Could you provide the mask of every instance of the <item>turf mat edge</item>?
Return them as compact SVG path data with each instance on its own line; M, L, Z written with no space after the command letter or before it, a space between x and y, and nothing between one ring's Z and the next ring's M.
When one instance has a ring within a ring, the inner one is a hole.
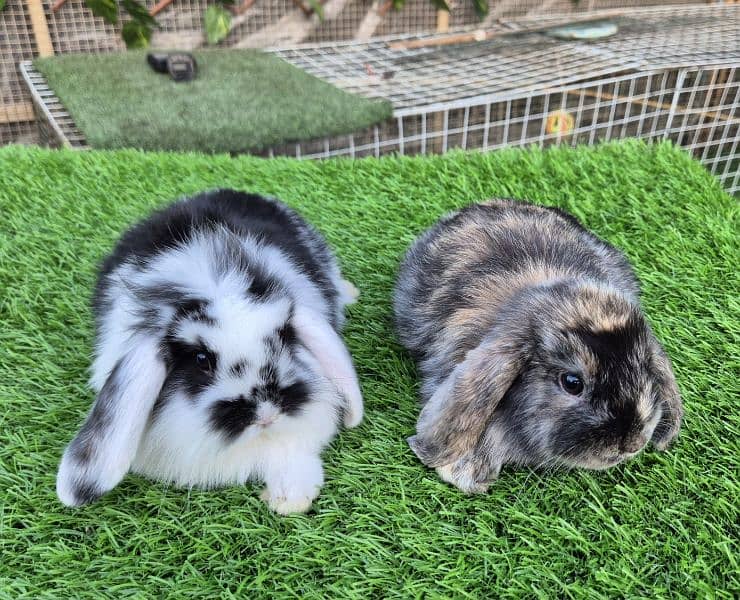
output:
M92 147L100 149L135 148L146 150L221 152L256 152L281 144L355 132L391 117L392 109L389 101L369 99L346 92L301 70L276 56L255 50L218 49L192 52L198 63L198 77L190 83L175 83L166 75L156 73L149 68L143 51L96 54L72 54L36 59L33 64L46 78L49 86L61 100Z

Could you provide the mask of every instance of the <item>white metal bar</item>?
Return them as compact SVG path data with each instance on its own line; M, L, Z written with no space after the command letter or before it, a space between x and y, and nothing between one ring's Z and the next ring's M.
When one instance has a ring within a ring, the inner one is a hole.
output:
M449 111L445 110L443 114L443 128L442 149L443 154L447 151L448 139L448 131Z
M66 147L71 147L71 143L59 125L47 106L45 101L39 94L30 79L29 73L33 68L31 61L24 61L19 64L21 73L26 82L37 107L42 111L52 129L57 136L60 143Z
M467 148L468 125L469 119L469 115L470 107L465 107L464 113L463 128L463 133L461 146L463 150Z
M488 148L488 138L489 134L490 122L491 104L486 102L485 108L483 135L482 147L484 150Z
M398 130L399 150L399 154L404 156L404 147L403 124L403 118L399 116L397 120L398 124Z
M426 154L427 133L426 114L421 114L421 147L420 151L422 155Z

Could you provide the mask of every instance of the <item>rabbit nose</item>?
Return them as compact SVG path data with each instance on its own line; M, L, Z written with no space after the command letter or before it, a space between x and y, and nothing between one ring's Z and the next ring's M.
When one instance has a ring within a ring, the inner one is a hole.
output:
M632 453L638 452L647 442L647 439L643 434L631 437L623 441L620 448L623 452Z
M256 422L259 425L265 427L270 425L276 421L279 415L277 408L269 402L264 402L259 404Z

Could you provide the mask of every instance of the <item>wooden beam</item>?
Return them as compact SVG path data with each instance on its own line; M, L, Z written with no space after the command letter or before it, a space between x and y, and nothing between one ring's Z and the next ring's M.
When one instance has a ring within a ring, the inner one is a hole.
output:
M498 32L491 32L480 29L470 32L451 34L446 36L406 41L401 41L388 43L388 47L393 50L404 50L483 41L502 37L523 35L529 33L536 33L571 24L593 22L624 15L622 10L588 14L581 16L565 16L562 22L557 22L546 25L534 26L517 30Z
M35 120L35 116L33 104L29 102L25 103L21 103L0 105L0 123L5 124L9 123L28 122Z
M42 0L26 0L26 7L30 19L39 57L45 57L54 55L53 47L43 7Z
M154 17L168 6L174 1L172 0L160 0L151 8L149 12L150 16Z
M354 41L365 41L371 38L382 20L383 16L380 12L382 7L384 6L384 0L374 0L371 6L359 25L354 36ZM390 4L392 6L392 0Z
M240 40L232 47L239 48L252 48L290 46L304 41L322 21L313 13L308 19L300 9L295 9L286 14L278 21ZM349 0L329 0L323 4L324 21L331 21L339 15Z
M632 98L627 96L615 95L605 92L598 93L590 90L568 90L565 94L572 95L581 95L602 100L615 100L622 103L631 103L667 110L671 110L671 104L644 99ZM734 124L740 124L740 120L724 113L696 108L691 108L680 104L675 107L678 114L685 115L696 115L705 118L712 118L717 120Z
M244 15L252 6L256 0L245 0L239 5L227 6L227 9L231 11L235 15L239 16L240 15ZM232 27L233 30L233 24Z

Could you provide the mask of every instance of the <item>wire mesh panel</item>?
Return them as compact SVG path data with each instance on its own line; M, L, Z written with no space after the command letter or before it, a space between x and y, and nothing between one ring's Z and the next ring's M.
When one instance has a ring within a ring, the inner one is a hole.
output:
M82 52L103 52L126 49L120 37L120 27L115 27L108 24L101 18L94 16L83 0L67 0L56 12L52 11L52 0L45 0L44 5L45 13L55 53Z
M740 6L702 6L635 9L618 18L619 35L601 41L588 43L559 40L539 32L502 36L471 44L435 45L436 36L415 36L414 41L426 41L429 45L404 49L390 39L380 39L360 44L355 43L303 46L298 48L273 50L280 56L299 67L352 93L389 99L397 110L445 103L501 92L519 93L624 71L649 70L670 66L740 62ZM502 33L500 25L486 31L498 37Z
M27 13L24 6L20 0L8 0L5 7L0 13L0 144L11 142L37 142L37 133L30 98L16 67L20 61L34 55L37 51Z
M381 35L417 34L436 29L437 11L429 0L409 0L401 11L391 10L391 0L325 0L324 5L325 21L305 16L293 0L256 0L247 10L235 16L233 29L221 46L263 47L278 44L291 46L301 42L323 42ZM6 8L0 13L0 143L16 140L33 141L35 137L30 98L23 86L17 67L19 61L33 58L38 54L28 13L29 0L7 0ZM92 15L83 0L67 0L52 11L54 0L38 0L54 53L121 51L120 23L115 27ZM514 21L543 23L555 16L606 8L677 4L690 4L690 0L490 0L491 10L482 25L487 31L509 29L523 26ZM211 0L178 0L157 16L162 29L154 34L153 46L163 48L193 48L203 45L203 12ZM453 0L449 24L453 29L480 23L470 0ZM417 71L428 74L435 65L433 55L418 59ZM691 36L690 31L675 36L679 49L682 36ZM375 70L390 72L382 63ZM156 0L144 0L147 6L152 7ZM387 95L387 90L379 89L379 95Z
M36 71L30 61L25 61L20 64L20 71L31 93L33 108L38 124L38 135L42 144L51 147L70 147L82 149L87 149L87 144L83 134L77 128L74 121L53 91L48 87L44 78L40 73Z
M623 8L627 9L668 4L675 5L697 4L696 0L673 0L668 3L652 0L533 0L497 0L490 3L490 9L488 20L493 20L497 18L529 17L534 18L546 17L555 14L563 14L571 12L578 14L597 10Z
M408 111L386 123L356 134L274 148L267 155L284 154L304 158L325 158L333 156L378 156L389 153L414 154L441 153L455 148L486 151L505 147L595 144L604 141L635 137L651 140L670 140L688 150L707 167L730 193L740 192L740 68L733 65L644 72L544 90L533 94L511 95L440 110Z
M398 115L386 122L354 134L279 146L265 152L265 156L286 155L309 159L343 156L353 157L378 156L392 153L407 154L443 153L454 148L487 151L505 147L592 144L634 136L650 140L670 140L688 150L707 167L730 193L740 193L740 67L730 65L637 73L544 90L533 94L493 97L486 101L439 110L421 110ZM23 71L33 86L42 128L50 144L85 148L85 139L38 73L27 62Z
M540 31L451 46L430 44L398 44L387 38L360 44L317 45L275 50L281 57L349 91L372 97L388 97L396 108L393 121L357 135L275 148L273 152L312 158L345 155L355 156L378 155L390 152L409 153L444 152L455 147L488 150L507 146L593 143L619 138L670 139L693 152L731 192L738 192L738 78L736 68L740 63L740 6L690 6L678 8L642 8L619 16L619 35L596 43L566 42L548 37ZM413 41L435 41L435 36L413 36ZM516 26L527 29L527 20L517 20ZM557 20L538 19L539 26Z
M297 34L287 42L351 39L362 20L372 8L370 0L331 0L326 3L327 18L323 23L314 17L308 19L292 0L256 0L249 9L234 17L232 30L220 46L267 46L286 39L281 34L291 19L300 26ZM38 53L27 8L28 0L8 0L0 15L0 144L13 141L33 142L38 140L31 99L18 70L19 61L35 58ZM125 49L120 34L121 25L127 18L124 13L118 26L111 26L93 15L83 0L67 0L53 11L54 0L40 0L41 12L48 30L52 48L55 53L119 51ZM162 29L154 33L153 47L193 49L204 45L203 28L203 13L212 0L178 0L156 17ZM414 12L416 22L403 17L413 32L433 28L435 9L429 2L422 3L423 10ZM452 19L459 24L472 23L469 11L462 10ZM391 10L386 18L398 20L397 13ZM152 8L157 0L143 0L147 7Z

